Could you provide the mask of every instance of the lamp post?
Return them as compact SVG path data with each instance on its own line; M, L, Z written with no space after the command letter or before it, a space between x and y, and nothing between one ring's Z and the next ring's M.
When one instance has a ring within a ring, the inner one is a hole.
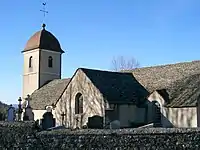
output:
M21 121L21 116L23 111L22 108L22 103L21 105L22 100L21 97L19 97L18 102L19 102L18 107L18 121Z

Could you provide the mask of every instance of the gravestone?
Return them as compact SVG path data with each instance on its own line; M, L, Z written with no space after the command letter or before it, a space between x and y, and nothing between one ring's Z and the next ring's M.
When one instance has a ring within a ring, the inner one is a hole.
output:
M15 109L11 104L9 108L8 107L8 112L7 121L12 122L15 120Z
M5 121L6 117L7 116L3 113L0 113L0 121Z
M88 128L95 129L102 129L103 127L103 117L96 115L95 116L89 117L88 118L88 125L87 123L88 127Z
M55 118L53 118L53 114L50 112L45 112L43 116L42 123L42 128L45 130L49 128L55 127Z
M23 120L24 121L29 121L29 117L24 113Z
M34 119L34 114L31 107L30 102L31 98L30 95L27 95L26 102L27 100L27 103L24 114L23 119L25 121L33 121Z
M32 108L25 108L24 118L23 116L24 120L29 121L33 121L34 119L34 113L32 112Z
M119 120L115 120L111 122L110 125L110 129L120 129L120 121Z
M105 128L106 128L110 129L111 127L111 122L112 122L119 119L118 116L118 114L116 110L111 109L107 109L105 112Z

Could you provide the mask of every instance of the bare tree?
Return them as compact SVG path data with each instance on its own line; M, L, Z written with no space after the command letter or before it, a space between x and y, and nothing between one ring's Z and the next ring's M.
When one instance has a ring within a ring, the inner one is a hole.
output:
M113 58L112 63L112 70L115 71L121 71L128 70L132 70L139 67L139 62L134 58L129 59L125 59L124 56L120 56L116 58L116 57Z

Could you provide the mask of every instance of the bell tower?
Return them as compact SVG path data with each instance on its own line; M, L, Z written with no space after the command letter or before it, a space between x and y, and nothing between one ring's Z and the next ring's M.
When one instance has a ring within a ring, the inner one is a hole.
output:
M23 74L23 101L27 95L31 95L33 92L41 87L46 83L54 79L60 79L61 77L61 57L64 52L61 48L60 44L56 37L51 33L45 29L46 25L42 24L42 29L34 34L28 41L23 51L22 52L24 57Z

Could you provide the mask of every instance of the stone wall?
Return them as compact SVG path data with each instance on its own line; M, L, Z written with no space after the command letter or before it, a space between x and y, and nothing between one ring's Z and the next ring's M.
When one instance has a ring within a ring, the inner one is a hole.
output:
M23 142L26 142L28 136L31 135L35 135L39 130L40 129L36 126L35 122L18 122L12 123L1 121L0 122L0 149L13 149L21 147L26 143Z
M183 128L168 128L170 129L158 128L122 129L118 130L76 130L72 131L67 129L63 130L45 131L39 132L33 123L24 123L11 125L7 123L8 124L0 125L0 149L15 149L19 148L24 149L46 149L50 150L57 149L121 149L152 149L150 150L159 149L200 149L200 129L196 128L189 128L191 129Z

